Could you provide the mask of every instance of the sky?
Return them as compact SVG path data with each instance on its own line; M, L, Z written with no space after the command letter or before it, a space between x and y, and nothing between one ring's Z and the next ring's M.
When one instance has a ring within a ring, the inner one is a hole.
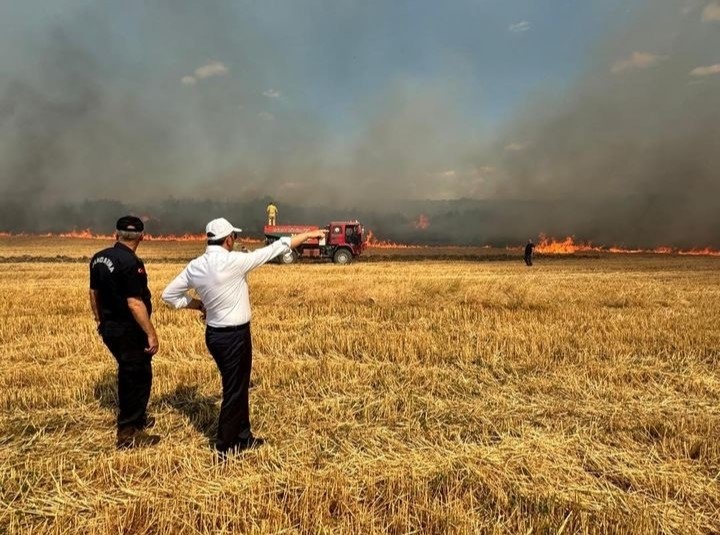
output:
M160 83L178 82L184 74L213 61L228 67L224 84L239 84L247 74L247 64L254 62L268 88L280 91L285 105L315 112L331 124L339 124L341 134L352 121L356 103L369 94L376 94L397 78L430 79L455 79L467 86L468 105L481 121L495 121L503 117L537 85L561 86L582 70L588 54L601 36L624 23L645 1L517 0L461 0L445 3L428 0L380 1L329 0L246 2L95 2L88 0L4 1L0 12L3 44L31 46L42 42L51 29L85 23L80 40L93 47L100 38L115 50L117 58L157 72ZM279 111L280 107L259 99L257 106ZM253 53L262 52L251 58L246 47L248 40Z
M31 195L35 204L91 199L237 198L272 197L282 202L390 207L398 201L542 197L573 198L591 192L601 197L672 196L688 175L703 190L717 174L717 164L692 151L712 149L717 141L707 122L717 116L720 73L720 0L463 0L264 0L127 0L122 2L81 0L0 0L0 193L17 203ZM676 170L673 178L659 176L669 168ZM660 167L636 163L663 160Z

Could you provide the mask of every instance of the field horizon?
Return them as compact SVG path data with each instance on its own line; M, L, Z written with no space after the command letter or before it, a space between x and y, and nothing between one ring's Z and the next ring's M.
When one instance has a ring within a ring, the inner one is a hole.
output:
M366 260L345 267L326 263L264 266L250 275L254 363L251 409L254 432L269 441L260 449L217 464L211 450L221 395L219 374L203 343L204 326L195 312L170 310L158 300L162 289L204 245L200 242L146 242L137 251L147 264L160 343L150 407L162 440L156 447L124 452L114 448L115 364L95 332L87 303L87 257L110 242L91 240L0 239L0 277L6 300L0 312L0 431L0 533L117 533L168 534L221 533L720 533L720 304L720 258L646 255L600 255L540 258L532 269L525 268L520 253L440 250L422 259L405 252L370 251Z

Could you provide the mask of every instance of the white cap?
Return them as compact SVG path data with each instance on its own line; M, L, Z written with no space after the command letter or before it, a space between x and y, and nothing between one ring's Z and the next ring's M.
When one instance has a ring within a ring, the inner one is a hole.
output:
M209 222L206 226L206 232L208 239L220 239L228 236L234 232L242 232L242 229L234 227L226 218L218 218Z

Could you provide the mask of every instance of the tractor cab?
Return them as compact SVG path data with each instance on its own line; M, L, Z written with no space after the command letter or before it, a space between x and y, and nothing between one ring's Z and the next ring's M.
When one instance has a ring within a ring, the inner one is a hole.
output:
M363 226L357 221L342 221L338 222L331 222L329 226L328 240L328 245L338 247L346 247L351 249L353 256L359 255L364 248L363 237Z

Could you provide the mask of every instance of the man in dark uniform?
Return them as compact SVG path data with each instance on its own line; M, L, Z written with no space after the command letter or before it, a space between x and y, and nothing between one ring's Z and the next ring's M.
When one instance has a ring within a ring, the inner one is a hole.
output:
M134 253L143 238L144 224L138 217L124 216L116 222L116 244L95 254L90 263L90 302L99 333L118 364L118 388L119 410L117 420L117 447L122 448L156 444L160 437L147 434L144 430L154 424L154 420L148 417L146 410L150 395L152 379L151 359L158 349L158 338L151 320L152 306L145 265Z
M535 246L532 241L533 240L528 240L528 242L525 248L524 256L525 262L527 266L531 266L533 265L532 261L533 253Z

